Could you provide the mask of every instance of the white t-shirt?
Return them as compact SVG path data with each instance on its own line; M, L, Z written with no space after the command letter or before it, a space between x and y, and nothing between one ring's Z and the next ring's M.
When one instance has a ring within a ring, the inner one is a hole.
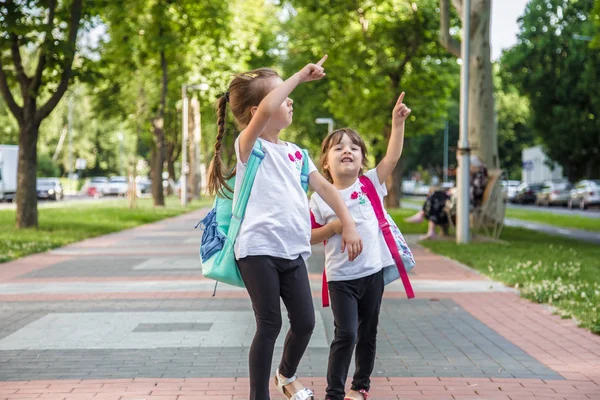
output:
M387 246L371 203L363 190L359 178L353 185L345 189L338 190L356 224L356 228L363 242L363 251L353 262L348 261L348 252L341 253L341 235L335 234L327 240L325 247L325 266L328 281L342 281L356 279L371 275L378 272L385 266L394 265L394 261ZM338 218L334 212L316 192L311 196L310 207L316 222L322 226ZM383 198L388 194L384 183L380 183L377 175L376 168L368 171L365 175L373 183L382 202L383 208Z
M311 254L310 236L311 228L307 195L302 187L300 179L303 155L300 148L294 144L287 142L276 144L259 138L265 155L258 169L250 194L245 215L234 248L236 259L254 255L265 255L292 260L302 256L305 261ZM237 199L247 165L239 160L239 137L235 142L235 151L238 158L234 197L234 206ZM309 157L309 175L318 170Z

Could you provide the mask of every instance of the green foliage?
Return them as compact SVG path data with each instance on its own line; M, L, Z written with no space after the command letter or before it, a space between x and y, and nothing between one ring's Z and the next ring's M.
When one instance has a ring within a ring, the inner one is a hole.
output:
M594 25L594 35L593 46L596 48L600 48L600 2L596 1L594 4L594 10L593 8L592 18Z
M39 155L38 158L38 164L37 177L56 177L60 175L60 169L57 164L53 161L51 157L47 155Z
M498 146L500 162L500 167L505 170L509 179L521 180L522 162L522 149L534 145L534 131L531 127L531 116L530 103L527 97L520 94L517 87L506 79L502 80L500 74L499 66L497 63L494 68L495 76L495 94L498 130Z
M168 82L165 116L166 143L173 148L175 158L179 155L181 124L181 85L207 84L208 91L190 90L189 96L198 96L201 104L204 158L208 160L216 132L216 125L212 110L212 106L219 93L224 92L233 74L258 66L270 65L274 62L269 50L273 48L274 33L265 27L277 24L273 5L258 0L222 2L213 2L150 0L127 0L126 5L112 9L104 17L108 30L108 39L102 46L102 57L96 67L102 77L94 88L96 107L102 115L123 121L122 131L134 140L139 135L138 155L149 161L149 152L155 145L150 122L155 117L160 103L161 71L159 52L164 49L167 64Z
M294 9L284 27L288 40L283 64L286 75L295 72L308 61L317 61L325 52L330 56L325 65L327 74L325 81L301 86L293 94L298 110L292 133L304 145L316 150L326 132L324 126L315 126L314 117L333 117L337 126L350 126L356 129L372 147L373 155L379 159L387 145L391 111L399 94L403 91L407 93L405 101L414 112L407 124L407 136L436 133L443 125L453 89L458 83L458 65L438 44L439 15L437 1L430 0L414 3L390 1L370 2L333 2L323 3L310 0L292 1Z
M585 177L591 178L600 176L600 167L597 161L600 155L600 51L590 47L589 42L576 38L589 35L593 28L590 16L594 0L532 0L527 6L525 14L520 20L519 44L502 56L503 75L506 81L514 84L529 98L532 120L531 125L544 146L548 156L563 166L566 174L572 181Z
M19 130L17 122L13 115L11 113L2 97L0 95L0 144L18 144L18 138Z

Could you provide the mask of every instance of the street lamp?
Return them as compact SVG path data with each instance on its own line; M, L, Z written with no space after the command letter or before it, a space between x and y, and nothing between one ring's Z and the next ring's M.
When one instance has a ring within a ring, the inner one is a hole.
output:
M189 85L186 84L182 85L182 155L181 188L181 205L185 207L187 204L187 176L189 172L189 168L187 158L188 126L188 106L189 100L187 94L187 90L197 90L204 91L209 89L209 85L205 83ZM197 138L199 144L200 137ZM197 124L200 124L199 119Z
M456 241L460 244L465 244L470 242L469 210L470 197L469 195L470 175L470 149L468 136L469 84L470 50L470 20L471 0L464 0L463 5L462 47L461 51L462 61L461 65L460 126L460 130L457 159L459 166L457 176L457 188L458 192L457 209Z
M572 35L572 38L576 40L584 41L588 41L588 42L593 40L593 37L589 36L588 36L577 34L576 33Z
M328 126L328 134L331 134L332 130L333 132L334 120L331 118L317 118L315 121L316 124L327 124Z

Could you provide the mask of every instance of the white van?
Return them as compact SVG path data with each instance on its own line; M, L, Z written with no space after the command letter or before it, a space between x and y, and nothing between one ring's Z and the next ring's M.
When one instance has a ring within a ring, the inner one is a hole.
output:
M0 201L12 201L16 198L17 182L18 152L18 146L14 145L0 145Z

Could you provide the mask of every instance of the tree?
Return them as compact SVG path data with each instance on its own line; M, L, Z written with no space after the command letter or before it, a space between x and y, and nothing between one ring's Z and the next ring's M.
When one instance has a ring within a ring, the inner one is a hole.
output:
M326 64L327 77L323 82L299 87L292 95L299 108L293 128L303 144L317 149L323 137L314 135L316 129L313 118L332 116L338 126L348 125L356 129L370 146L376 162L383 157L390 132L391 111L401 91L407 92L405 100L413 111L406 129L407 136L432 133L443 127L452 91L457 83L458 67L455 60L445 57L446 53L436 40L438 25L437 0L414 2L380 1L332 2L326 3L310 0L292 1L294 8L291 19L284 27L289 40L284 64L287 74L294 72L309 60L317 60L325 53L330 54ZM402 157L388 184L388 205L398 206L404 161Z
M522 168L522 150L527 147L534 145L535 137L534 131L531 126L531 116L530 103L527 97L519 93L518 88L506 79L502 80L499 71L500 66L496 64L494 70L495 74L495 90L498 139L498 147L500 164L506 172L508 179L513 179L520 180Z
M594 5L594 7L592 15L592 19L594 23L594 35L593 46L596 48L600 48L600 2L596 1Z
M563 166L566 175L572 182L585 177L592 178L600 176L600 167L597 161L600 155L600 51L591 48L588 41L579 40L580 36L589 35L593 27L589 17L593 6L594 0L532 0L527 6L524 16L519 20L520 28L517 45L502 56L503 73L506 80L515 84L529 100L532 117L532 127L542 143L549 158Z
M19 124L19 143L16 226L21 228L38 226L36 182L37 156L37 145L40 125L56 106L66 91L72 74L76 51L76 40L84 12L82 0L76 0L60 2L56 0L42 1L28 0L20 1L8 0L0 5L0 25L2 33L0 37L0 90L5 102ZM28 58L37 59L37 62L29 62ZM16 86L17 95L13 94Z
M497 136L495 122L494 90L492 66L490 55L490 32L491 0L472 0L470 14L470 39L469 80L468 84L469 90L468 131L469 145L474 148L473 153L479 155L489 168L499 168ZM451 35L451 25L450 0L440 0L441 16L440 21L440 41L447 50L456 57L461 58L461 42ZM462 18L463 12L463 0L451 0L457 12Z
M175 108L181 96L181 85L188 82L192 64L188 61L194 45L204 49L208 55L219 47L219 39L226 33L229 20L229 5L224 2L209 2L162 0L126 0L122 6L111 10L105 17L110 40L103 46L103 57L101 69L105 79L98 91L99 101L109 110L129 120L130 132L138 132L138 126L142 126L141 132L152 131L150 162L153 200L156 206L164 205L162 182L162 173L166 160L174 175L174 160L178 157L180 145L179 128L180 115ZM144 112L140 112L140 102L135 99L142 92L143 96Z

